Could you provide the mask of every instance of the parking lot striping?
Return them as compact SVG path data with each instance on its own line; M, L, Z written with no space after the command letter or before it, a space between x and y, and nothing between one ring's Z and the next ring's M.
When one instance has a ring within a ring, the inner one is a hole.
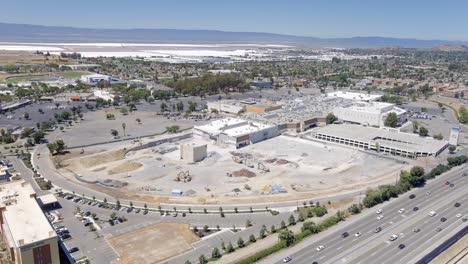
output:
M119 259L120 257L120 255L111 244L105 237L104 239L109 246L114 252L117 256Z

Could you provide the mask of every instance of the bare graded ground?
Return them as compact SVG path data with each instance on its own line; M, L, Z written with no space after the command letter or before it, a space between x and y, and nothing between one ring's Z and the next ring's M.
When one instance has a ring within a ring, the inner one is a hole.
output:
M129 148L129 144L110 147L108 151L92 155L86 155L68 160L68 169L88 180L113 181L125 182L125 186L119 189L108 189L97 186L93 187L116 197L150 202L161 201L171 201L181 203L204 203L208 204L227 203L245 203L305 199L349 192L384 183L394 182L399 171L407 166L388 159L367 154L357 150L314 142L302 139L281 136L237 150L215 145L208 142L208 158L196 164L185 164L179 157L179 144L190 142L201 143L200 139L193 138L173 143L165 143L153 148L130 152L123 156L123 148ZM250 166L232 161L233 151L250 155L252 159ZM255 172L255 177L227 177L226 173L238 171L244 169ZM192 177L191 182L173 181L180 171L189 172ZM280 185L287 193L271 194L272 185ZM180 197L171 196L171 191L176 188L190 194ZM261 171L257 166L257 161L261 161L269 168L268 172ZM277 146L283 146L279 151Z
M127 161L125 160L120 164L108 171L109 175L117 174L122 173L126 173L134 171L143 166L143 164L135 162Z
M192 249L191 244L199 240L199 238L189 230L189 226L186 224L168 223L159 223L120 235L112 237L108 239L111 244L120 255L120 263L123 264L137 263L141 264L152 263L159 263L167 259Z

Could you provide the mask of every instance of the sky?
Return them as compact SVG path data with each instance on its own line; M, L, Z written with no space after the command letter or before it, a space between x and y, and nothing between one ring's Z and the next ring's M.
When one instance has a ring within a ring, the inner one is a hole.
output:
M468 0L130 0L81 0L77 1L61 0L15 0L13 1L3 1L0 16L0 22L56 26L69 26L91 28L155 28L178 29L208 29L228 31L263 32L328 38L362 36L374 36L468 41Z

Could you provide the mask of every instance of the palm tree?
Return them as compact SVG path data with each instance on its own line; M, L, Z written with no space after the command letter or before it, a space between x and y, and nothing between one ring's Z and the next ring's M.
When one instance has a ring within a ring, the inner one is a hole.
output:
M124 134L124 136L126 136L126 132L125 131L126 127L126 123L122 123L122 127Z

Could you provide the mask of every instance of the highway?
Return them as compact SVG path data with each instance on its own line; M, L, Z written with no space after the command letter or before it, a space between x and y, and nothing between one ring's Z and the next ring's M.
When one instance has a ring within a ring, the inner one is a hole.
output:
M311 263L315 261L321 263L404 263L400 259L409 260L427 247L427 243L434 243L439 238L460 225L466 225L468 222L462 222L461 218L455 218L456 214L461 213L466 217L468 205L466 194L466 187L468 183L468 176L462 176L462 171L467 171L467 166L465 165L431 181L424 187L416 189L380 206L374 207L350 223L339 224L343 226L326 235L320 234L304 241L295 247L285 250L266 259L260 263L282 263L282 257L289 256L293 259L290 263ZM378 209L382 209L383 220L376 220L378 214L374 213ZM387 239L394 234L400 237L395 241L391 242ZM429 217L428 213L433 210L439 213L434 217ZM443 184L447 180L454 184L454 188ZM406 248L399 250L398 245L402 243L406 244ZM448 220L443 223L439 220L443 215ZM412 232L415 227L422 229L419 233ZM349 236L344 238L340 235L345 232L349 232ZM460 202L461 206L457 208L453 207L455 202ZM381 227L382 231L375 233L374 228ZM321 252L315 249L319 246L325 247ZM443 231L435 232L436 227L441 227ZM411 194L417 195L414 199L408 199ZM402 208L406 209L404 213L397 212ZM413 211L413 207L419 207L418 211ZM362 234L358 237L354 237L357 232ZM430 191L430 195L425 194Z

